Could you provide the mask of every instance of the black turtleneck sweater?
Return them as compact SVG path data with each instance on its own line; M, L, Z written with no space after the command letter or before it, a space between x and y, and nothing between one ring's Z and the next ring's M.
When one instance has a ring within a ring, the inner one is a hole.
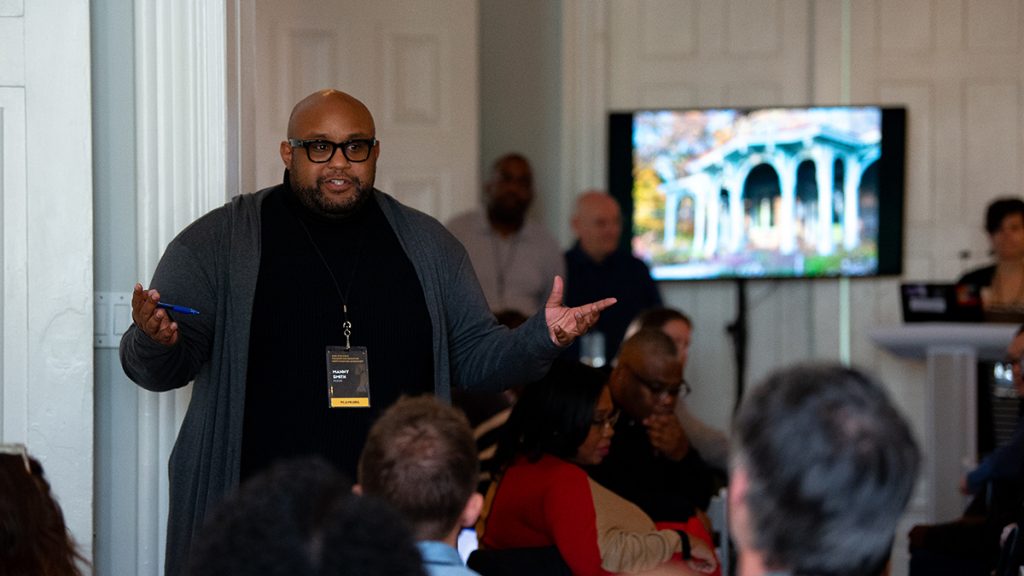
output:
M266 197L261 212L261 261L253 307L242 442L241 477L243 481L279 459L308 454L321 454L354 480L357 462L370 427L380 413L401 395L434 392L431 322L419 278L379 206L371 197L354 215L334 221L306 210L287 186ZM326 346L344 346L342 297L315 248L314 241L333 273L348 306L352 346L367 346L371 408L329 408L326 368Z

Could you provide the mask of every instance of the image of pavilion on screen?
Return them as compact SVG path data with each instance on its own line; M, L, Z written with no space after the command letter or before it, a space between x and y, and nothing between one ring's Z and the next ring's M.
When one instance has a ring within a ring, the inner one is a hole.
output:
M628 114L632 212L632 251L648 264L656 280L725 278L871 276L894 272L892 262L880 262L880 251L885 251L882 227L887 222L898 230L888 230L899 263L902 200L903 110L898 110L899 129L882 113L890 110L872 106L789 108L662 110L636 111ZM882 218L886 203L896 215ZM624 133L625 124L612 118L613 136L616 122ZM885 139L883 131L899 137Z

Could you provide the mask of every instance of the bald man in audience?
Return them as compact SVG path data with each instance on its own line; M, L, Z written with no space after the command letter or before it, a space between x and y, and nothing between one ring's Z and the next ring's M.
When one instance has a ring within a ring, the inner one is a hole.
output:
M680 395L685 392L682 370L673 341L660 330L649 329L638 332L625 341L609 379L609 386L614 405L621 411L608 455L601 464L587 471L595 481L637 505L655 521L683 521L706 510L713 490L713 479L710 470L696 449L692 447L675 412L675 406Z
M642 310L662 304L661 296L646 264L633 256L628 249L620 246L623 223L619 204L613 197L601 191L589 190L578 197L571 225L577 240L574 246L565 253L566 279L565 301L569 304L593 301L594 295L599 295L618 298L616 306L603 314L591 333L590 339L597 333L602 334L604 343L603 358L607 361L615 357L630 321ZM579 355L578 348L574 345L567 354Z

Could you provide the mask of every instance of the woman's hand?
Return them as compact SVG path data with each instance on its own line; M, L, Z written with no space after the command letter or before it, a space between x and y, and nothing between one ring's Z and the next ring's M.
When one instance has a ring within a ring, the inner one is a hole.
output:
M691 557L686 563L693 569L701 573L708 574L712 573L717 567L717 560L713 550L708 545L708 544L699 538L689 537L691 552Z

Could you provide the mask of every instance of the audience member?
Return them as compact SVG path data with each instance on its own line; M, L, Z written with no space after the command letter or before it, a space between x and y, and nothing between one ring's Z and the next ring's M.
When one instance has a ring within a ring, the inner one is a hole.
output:
M675 346L670 338L659 330L641 330L624 342L609 381L612 400L623 415L616 424L610 453L600 465L589 468L590 475L599 483L637 505L656 521L681 521L697 515L702 517L714 492L714 484L711 471L697 450L692 446L675 412L676 401L687 392Z
M390 507L381 501L352 494L351 483L328 462L317 456L281 461L247 481L236 493L221 502L203 527L194 544L189 573L193 576L372 576L426 576L421 559L405 521Z
M1020 510L1024 485L1024 420L1019 420L1012 437L961 479L960 490L966 495L975 496L961 518L940 524L915 526L910 533L911 575L953 576L987 575L995 567L1000 545L1000 536L1004 526L1017 520ZM1020 365L1024 356L1024 326L1021 326L1008 346L1006 358L1011 367L1014 386L1019 396L1024 395L1024 376Z
M318 453L352 477L368 430L380 412L403 394L434 393L447 400L453 386L496 391L540 377L565 346L592 325L612 300L574 309L561 306L562 281L556 276L545 308L513 332L498 325L487 306L463 247L435 220L405 206L373 187L380 147L371 113L358 99L333 89L312 94L294 106L279 153L286 168L282 184L253 194L243 194L189 226L171 242L156 269L150 291L137 284L132 299L133 325L124 333L120 349L122 365L131 379L148 390L167 391L195 381L192 397L170 460L170 495L165 574L178 576L188 557L192 539L207 512L242 481L282 458ZM162 297L200 312L188 315L159 307Z
M797 575L867 576L881 574L886 568L896 527L914 487L920 456L908 425L877 382L856 370L833 365L803 365L775 372L745 398L734 423L729 495L730 526L739 556L739 576L790 574Z
M566 279L565 303L585 302L597 295L616 298L617 305L603 314L589 337L603 336L605 361L615 357L629 322L643 309L662 305L661 295L646 265L619 245L622 228L621 213L617 200L602 191L588 191L578 197L571 225L577 240L574 246L565 253ZM578 344L568 353L576 358L579 353L575 351L582 344Z
M0 444L0 574L11 576L82 576L81 567L89 565L79 551L65 524L62 511L52 495L41 465L36 459L29 456L23 444Z
M475 444L465 416L456 409L440 403L433 397L402 398L386 411L371 429L359 463L359 484L362 494L378 497L393 506L410 523L428 573L432 576L456 576L477 574L465 567L457 549L457 541L461 528L474 526L478 518L483 499L476 489L479 471Z
M534 181L531 166L522 154L505 154L496 160L485 183L484 194L485 207L460 214L447 223L447 228L465 247L491 310L497 313L511 311L526 315L531 314L544 304L549 291L551 278L565 273L558 244L544 226L527 218L527 213L534 197Z
M1024 201L1019 198L1000 198L990 203L987 208L985 226L996 262L994 264L971 271L960 278L958 283L980 286L983 305L986 309L1015 308L1024 307Z
M575 576L616 572L642 573L668 564L676 573L686 574L698 569L710 574L718 567L707 541L674 530L660 530L643 511L590 479L581 467L596 465L608 454L618 413L611 400L603 371L574 362L557 362L543 380L527 385L513 410L497 456L506 465L496 487L490 492L490 506L483 523L481 546L485 549L532 549L554 546ZM688 564L672 558L677 553L690 560Z
M689 409L686 398L679 398L676 405L675 412L682 425L687 437L708 464L723 471L727 468L729 444L726 433L706 423ZM646 309L636 317L626 332L627 339L633 334L642 329L660 330L672 339L675 345L678 358L682 366L684 377L687 364L692 333L692 321L687 315L676 309L664 307Z

